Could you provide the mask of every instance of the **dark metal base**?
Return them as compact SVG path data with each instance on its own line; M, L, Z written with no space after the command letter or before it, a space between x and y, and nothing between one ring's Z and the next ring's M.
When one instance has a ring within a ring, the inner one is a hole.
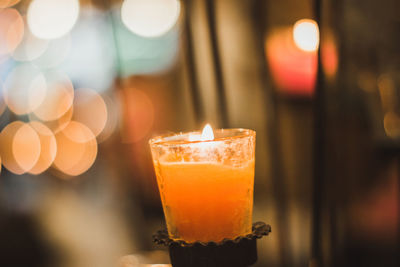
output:
M153 237L155 243L168 246L172 266L177 267L247 267L257 262L257 239L267 235L271 232L271 226L261 222L257 222L253 224L253 230L251 234L233 239L225 239L218 243L213 242L205 243L201 242L189 243L182 241L177 241L170 239L166 230L158 231Z

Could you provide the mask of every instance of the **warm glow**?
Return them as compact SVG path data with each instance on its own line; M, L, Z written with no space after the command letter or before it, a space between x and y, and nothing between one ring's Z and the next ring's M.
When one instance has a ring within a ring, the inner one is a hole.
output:
M15 156L14 158L13 150L12 146L14 137L17 131L21 128L24 123L20 121L15 121L15 122L8 124L2 131L0 135L0 151L2 159L2 163L6 169L15 174L22 174L27 170L23 170L16 161Z
M67 76L60 72L56 72L52 71L52 72L45 73L46 83L47 84L45 97L41 104L37 108L33 110L34 114L41 120L46 121L50 121L57 120L63 116L71 107L73 103L74 95L74 89L71 81Z
M190 134L188 137L188 141L200 141L201 139L201 135L199 134Z
M88 170L91 167L95 160L97 155L97 143L94 135L89 128L82 124L74 121L71 121L63 130L56 134L56 139L58 148L56 157L54 161L54 165L57 169L66 174L72 176L76 176L81 174Z
M203 131L201 141L190 143L186 139L190 132L158 137L150 140L150 144L155 171L165 214L166 223L169 235L173 239L180 239L190 243L197 241L206 242L218 242L226 238L233 239L239 236L244 236L251 232L253 199L255 132L250 130L238 129L217 130L219 139L212 141L213 135L212 129L208 124Z
M35 130L30 125L20 121L16 121L7 125L0 134L0 149L3 165L11 172L18 174L22 174L31 170L38 161L41 150L40 140Z
M39 106L44 100L46 92L46 81L44 75L35 67L30 64L22 64L13 69L7 78L4 84L4 100L12 112L18 115L26 114L31 112Z
M37 162L33 168L28 172L35 175L36 175L41 173L48 169L53 162L55 158L57 150L57 146L55 137L51 130L43 124L37 121L32 121L29 125L35 130L38 135L40 139L41 150L39 158Z
M319 43L319 29L317 24L314 20L308 19L303 19L296 22L293 28L293 38L296 45L296 46L302 50L307 51L315 51L318 49Z
M27 16L29 28L30 28L32 33L36 36L43 39L56 39L68 33L72 29L78 18L79 12L79 0L33 0L30 4L28 8Z
M155 37L163 35L171 29L176 23L180 13L180 2L176 0L125 0L122 5L121 10L121 18L126 27L134 33L141 36L148 37Z
M25 171L30 171L34 167L38 160L40 155L41 149L40 139L38 135L34 129L28 124L24 123L18 130L15 134L12 144L12 151L15 159L18 165Z
M203 129L201 137L201 141L207 141L212 140L214 139L214 135L213 130L210 124L207 124Z
M23 37L24 33L24 23L22 18L18 11L12 8L8 9L0 10L0 57L12 53L21 41Z
M75 91L75 95L73 107L73 120L83 123L85 125L97 136L102 132L106 124L107 120L107 108L105 103L102 97L94 90L84 88L86 89L79 89Z

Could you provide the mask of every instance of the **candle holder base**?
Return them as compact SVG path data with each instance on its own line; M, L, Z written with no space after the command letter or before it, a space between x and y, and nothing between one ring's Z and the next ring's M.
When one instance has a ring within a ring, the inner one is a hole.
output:
M174 240L170 239L166 230L159 230L153 237L153 239L156 244L160 244L168 246L172 266L177 267L247 267L257 262L257 240L267 235L271 232L271 226L261 222L255 222L252 227L252 233L245 236L241 236L234 239L225 239L218 243L214 242L202 243L204 242L187 243L181 240Z

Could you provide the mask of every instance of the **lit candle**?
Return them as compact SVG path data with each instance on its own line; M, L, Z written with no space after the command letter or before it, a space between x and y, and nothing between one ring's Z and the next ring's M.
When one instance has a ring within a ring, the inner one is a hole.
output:
M303 19L296 22L293 27L283 27L274 31L266 41L266 54L272 76L275 83L281 92L291 95L310 96L314 93L318 64L318 57L317 53L320 42L320 35L318 26L315 21L308 19ZM338 57L336 43L332 33L325 30L324 41L321 45L321 62L324 73L328 79L334 78L338 67Z
M168 231L171 238L177 240L183 240L190 243L197 241L207 242L212 241L218 242L226 238L231 239L251 233L252 219L255 149L255 131L243 129L224 129L213 131L210 126L206 126L202 133L198 132L184 133L153 138L150 142L155 170L161 196Z
M317 51L319 44L319 35L318 26L313 20L300 20L292 27L278 29L270 35L266 42L266 54L272 76L276 84L281 91L293 95L312 95L314 90L318 63L317 55Z

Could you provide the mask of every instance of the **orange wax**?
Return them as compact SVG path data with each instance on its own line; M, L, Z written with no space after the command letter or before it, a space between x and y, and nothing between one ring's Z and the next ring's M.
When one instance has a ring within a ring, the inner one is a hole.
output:
M163 162L155 161L154 163L169 233L173 239L182 239L187 242L204 241L220 241L225 238L234 238L241 235L245 235L251 233L252 217L254 170L254 159L237 167L211 162Z

